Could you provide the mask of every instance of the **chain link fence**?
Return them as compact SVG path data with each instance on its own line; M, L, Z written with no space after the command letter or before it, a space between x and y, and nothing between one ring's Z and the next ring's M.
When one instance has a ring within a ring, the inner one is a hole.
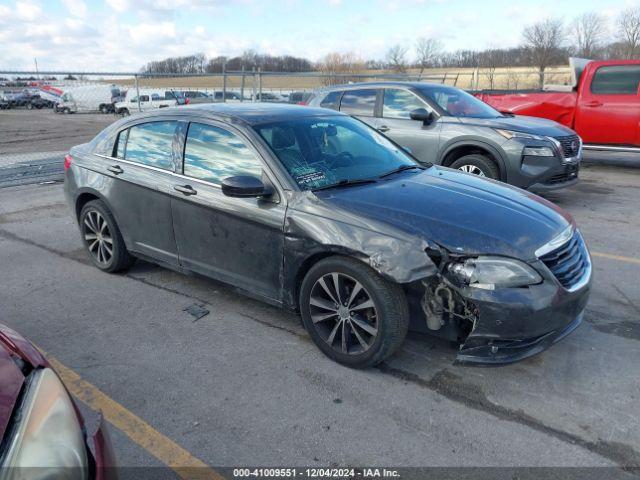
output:
M89 141L101 130L120 116L151 109L187 104L225 102L263 102L302 103L306 94L326 85L387 80L432 82L450 85L469 90L496 89L536 89L540 79L537 71L530 68L472 68L467 69L444 70L438 69L412 70L399 74L373 70L362 73L331 73L309 72L299 73L251 71L227 71L215 74L185 75L142 74L138 72L80 72L52 71L46 72L0 71L0 187L42 181L56 181L62 178L62 159L71 146ZM565 85L570 82L569 68L552 68L545 71L545 83Z

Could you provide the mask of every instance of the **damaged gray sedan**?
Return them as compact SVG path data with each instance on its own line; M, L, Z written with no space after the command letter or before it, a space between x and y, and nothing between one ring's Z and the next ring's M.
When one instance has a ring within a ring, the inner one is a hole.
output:
M507 363L538 353L570 333L580 324L590 291L591 263L588 250L571 216L551 203L520 189L445 168L420 165L407 152L362 122L333 111L290 105L205 105L161 110L124 119L108 127L90 143L74 147L65 160L65 193L78 222L89 259L107 273L127 269L137 257L180 271L198 273L232 285L251 296L297 311L315 344L329 357L351 367L367 367L385 360L400 346L409 329L430 333L458 343L458 361L485 364Z

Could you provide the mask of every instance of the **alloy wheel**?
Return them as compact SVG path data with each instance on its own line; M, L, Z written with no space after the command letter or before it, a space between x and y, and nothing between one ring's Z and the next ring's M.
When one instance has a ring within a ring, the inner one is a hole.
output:
M113 256L113 239L107 223L103 216L97 210L89 210L84 218L82 231L83 237L86 242L89 252L98 263L106 266L111 260Z
M467 173L469 173L483 177L485 177L485 175L483 171L478 167L474 165L470 165L469 164L465 165L461 165L458 169Z
M309 303L310 315L315 329L322 339L334 350L339 353L353 355L360 354L368 350L374 343L378 334L378 316L375 304L370 294L360 282L345 274L332 272L324 275L316 281L311 291Z

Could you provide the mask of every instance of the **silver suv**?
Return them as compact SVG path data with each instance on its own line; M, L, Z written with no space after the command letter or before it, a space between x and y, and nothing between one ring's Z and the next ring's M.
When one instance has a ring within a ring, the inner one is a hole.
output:
M532 117L505 115L466 92L452 86L415 82L381 82L344 85L317 90L307 105L339 110L358 118L386 135L408 151L421 162L438 164L509 183L522 188L540 191L553 190L577 183L582 153L582 141L574 131L553 121Z

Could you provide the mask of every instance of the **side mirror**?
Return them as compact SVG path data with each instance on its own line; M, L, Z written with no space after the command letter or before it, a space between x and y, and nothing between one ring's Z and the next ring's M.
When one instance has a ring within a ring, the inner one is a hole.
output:
M221 187L224 195L231 197L245 198L265 196L272 193L272 189L264 184L261 179L254 176L244 175L234 176L223 179Z
M410 112L410 118L413 120L422 121L424 125L428 125L433 122L434 118L433 112L429 112L424 108L418 108Z

